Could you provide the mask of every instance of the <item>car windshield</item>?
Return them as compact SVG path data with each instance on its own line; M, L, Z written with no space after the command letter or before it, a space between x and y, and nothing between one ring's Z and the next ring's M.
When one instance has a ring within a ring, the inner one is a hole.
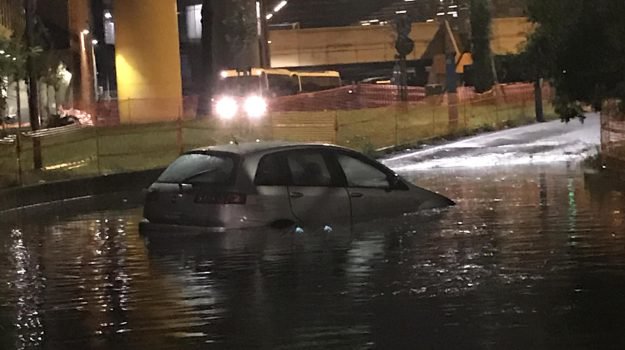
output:
M233 157L220 155L208 154L194 153L181 156L166 169L157 181L161 183L192 183L212 185L216 185L225 184L232 181L234 170L234 161Z
M260 77L256 76L237 76L233 77L228 77L223 79L219 81L219 88L218 88L221 93L225 93L236 96L244 96L251 93L260 93L261 88L260 81Z

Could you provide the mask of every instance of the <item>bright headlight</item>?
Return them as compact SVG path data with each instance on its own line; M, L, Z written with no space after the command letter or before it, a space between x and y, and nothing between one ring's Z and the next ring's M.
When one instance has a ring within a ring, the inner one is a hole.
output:
M216 108L216 112L219 117L223 119L229 119L227 120L233 119L236 115L238 111L238 107L237 103L235 99L231 97L222 97L217 101Z
M249 96L244 103L244 109L249 118L254 119L258 119L264 116L267 112L267 102L262 97L258 96Z

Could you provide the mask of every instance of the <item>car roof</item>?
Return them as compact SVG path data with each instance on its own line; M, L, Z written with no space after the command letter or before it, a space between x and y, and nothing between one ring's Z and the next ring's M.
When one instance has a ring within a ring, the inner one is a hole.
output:
M207 152L225 152L245 156L258 153L262 153L274 151L304 148L324 148L346 150L350 149L334 145L321 143L306 143L277 141L271 141L269 142L248 142L236 144L234 143L222 145L218 145L200 148L194 150L188 153Z

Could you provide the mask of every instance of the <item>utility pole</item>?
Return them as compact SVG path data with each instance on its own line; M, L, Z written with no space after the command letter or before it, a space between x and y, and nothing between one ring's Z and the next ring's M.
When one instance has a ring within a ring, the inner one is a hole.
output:
M536 113L536 121L540 123L545 122L544 111L543 107L542 84L542 79L538 75L534 82L535 109Z
M214 75L215 71L213 59L213 24L214 14L211 0L203 0L201 13L202 17L201 57L202 59L199 95L196 116L197 119L203 119L209 117L212 111L212 107L213 85L215 81Z
M400 96L400 100L404 102L408 100L407 83L407 67L406 58L414 49L414 41L410 38L410 34L412 26L412 23L410 19L406 14L398 16L395 24L397 37L395 45L399 61L400 73L400 82L399 86Z
M41 129L38 103L39 99L38 94L38 81L34 69L34 64L32 55L30 53L27 57L27 67L28 95L28 102L31 128L33 132ZM26 33L25 37L27 50L31 50L34 46L35 36L35 17L37 5L37 0L25 0L25 7ZM42 160L41 145L40 140L36 137L32 137L33 147L33 164L35 170L39 170L43 167Z
M18 182L20 186L23 184L22 154L21 156L22 148L21 139L22 125L21 102L21 87L20 80L21 78L19 74L16 74L15 78L16 92L16 114L18 122L18 129L16 135L16 149L18 172Z
M266 4L265 0L257 0L257 6L259 11L257 11L258 19L257 17L259 32L259 50L261 66L263 68L271 68L271 63L269 43L269 34L267 21L266 17L267 11Z

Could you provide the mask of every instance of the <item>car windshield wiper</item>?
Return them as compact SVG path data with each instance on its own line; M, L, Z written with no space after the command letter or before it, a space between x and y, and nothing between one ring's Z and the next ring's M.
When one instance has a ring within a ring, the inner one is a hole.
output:
M180 181L180 183L184 183L189 181L195 178L212 173L217 171L221 169L216 168L214 169L206 170L195 174L187 177Z

